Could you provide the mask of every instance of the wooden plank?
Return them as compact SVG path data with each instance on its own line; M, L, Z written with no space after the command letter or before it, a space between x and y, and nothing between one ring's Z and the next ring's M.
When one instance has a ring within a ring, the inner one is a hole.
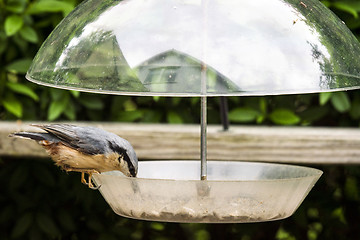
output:
M314 164L360 164L360 129L350 128L330 128L296 127L231 126L230 131L222 132L220 126L208 126L208 160L234 160ZM75 123L79 125L92 125L115 133L130 141L134 147L139 158L143 160L148 159L162 160L169 159L200 159L200 127L196 125L139 124L107 123ZM47 157L45 151L33 141L8 137L9 133L17 131L40 131L36 128L29 126L30 122L0 122L0 156L25 157Z

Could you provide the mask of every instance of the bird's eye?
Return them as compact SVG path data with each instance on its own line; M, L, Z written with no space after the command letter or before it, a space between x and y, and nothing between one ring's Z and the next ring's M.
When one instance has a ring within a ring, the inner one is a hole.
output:
M122 154L120 154L118 158L118 160L119 162L124 159L124 155Z

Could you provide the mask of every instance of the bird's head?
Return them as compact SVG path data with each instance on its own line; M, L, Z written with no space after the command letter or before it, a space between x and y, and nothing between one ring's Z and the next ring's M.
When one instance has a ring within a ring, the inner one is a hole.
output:
M138 160L135 152L133 148L130 144L130 143L123 139L122 138L120 142L114 141L109 141L109 147L113 154L114 158L116 158L116 166L117 170L121 171L123 174L129 177L136 177L138 169Z

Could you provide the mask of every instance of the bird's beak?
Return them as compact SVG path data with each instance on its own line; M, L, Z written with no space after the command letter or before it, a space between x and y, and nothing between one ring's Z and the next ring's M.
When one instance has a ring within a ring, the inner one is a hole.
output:
M130 171L130 177L136 177L137 174L136 171Z
M131 177L136 177L137 173L137 169L136 169L133 167L129 167L130 178Z

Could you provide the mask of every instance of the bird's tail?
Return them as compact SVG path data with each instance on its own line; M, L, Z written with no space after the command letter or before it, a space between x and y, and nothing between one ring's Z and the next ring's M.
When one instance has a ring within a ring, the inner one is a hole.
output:
M17 132L10 134L9 137L18 137L22 138L31 139L36 141L47 140L48 138L48 134L46 133L27 132L26 132Z

